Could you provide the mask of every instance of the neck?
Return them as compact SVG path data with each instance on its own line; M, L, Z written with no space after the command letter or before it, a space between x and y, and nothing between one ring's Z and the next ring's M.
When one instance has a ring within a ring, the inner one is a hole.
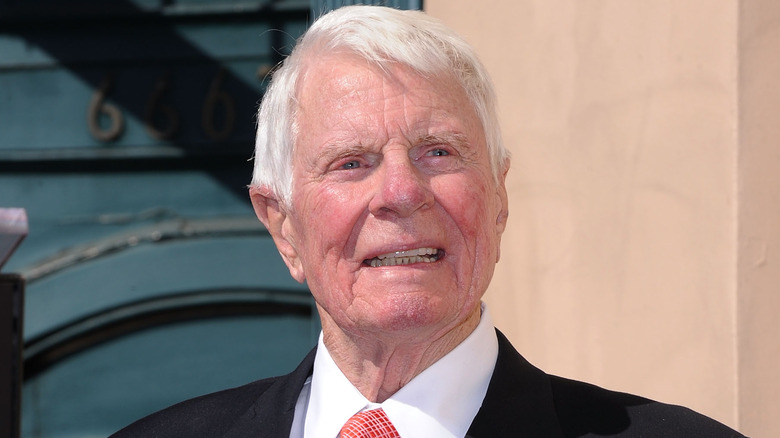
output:
M323 323L323 341L334 361L351 383L371 402L380 403L386 400L424 370L451 351L472 333L479 323L481 307L477 306L475 310L458 324L440 331L431 333L423 330L412 335L389 334L385 336L362 336L350 334L339 327L320 310Z

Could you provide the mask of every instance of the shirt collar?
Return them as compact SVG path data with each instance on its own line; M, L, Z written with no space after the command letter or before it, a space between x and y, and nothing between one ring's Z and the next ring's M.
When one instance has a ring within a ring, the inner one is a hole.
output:
M305 423L305 436L336 437L345 422L356 412L381 406L403 438L464 436L477 413L485 396L498 354L498 344L490 314L483 302L480 321L476 329L454 349L414 378L386 401L380 404L371 403L353 386L336 365L320 337L312 377Z

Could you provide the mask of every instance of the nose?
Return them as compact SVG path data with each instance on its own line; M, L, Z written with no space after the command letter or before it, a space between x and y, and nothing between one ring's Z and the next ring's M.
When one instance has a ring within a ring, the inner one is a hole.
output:
M377 184L374 195L369 204L369 210L375 217L408 217L418 210L428 208L433 205L434 197L430 187L429 179L421 173L407 153L399 150L385 155L376 174Z

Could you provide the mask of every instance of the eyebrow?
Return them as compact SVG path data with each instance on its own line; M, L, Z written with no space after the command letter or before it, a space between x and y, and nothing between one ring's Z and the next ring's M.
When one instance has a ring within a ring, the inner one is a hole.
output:
M427 144L442 143L453 144L457 146L465 146L469 144L467 136L457 132L446 131L441 133L431 134L424 136L418 138L415 144Z

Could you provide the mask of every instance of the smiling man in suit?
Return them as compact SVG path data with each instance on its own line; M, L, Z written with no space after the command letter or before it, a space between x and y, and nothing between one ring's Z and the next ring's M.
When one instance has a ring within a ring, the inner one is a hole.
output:
M191 400L154 414L118 433L117 437L465 437L736 437L742 435L693 411L545 374L524 360L492 323L483 299L500 254L500 241L509 215L505 179L511 160L501 141L492 86L485 70L470 47L449 29L421 12L355 5L326 14L307 31L283 65L276 71L259 110L255 168L250 194L257 215L269 230L293 278L310 286L323 324L319 344L293 373Z

